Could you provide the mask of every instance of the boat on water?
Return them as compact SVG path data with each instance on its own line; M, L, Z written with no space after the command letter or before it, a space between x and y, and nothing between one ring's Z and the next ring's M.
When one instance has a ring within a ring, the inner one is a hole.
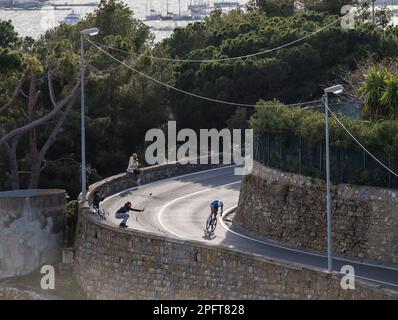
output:
M193 20L202 20L205 16L209 15L211 9L209 3L202 0L197 0L194 2L191 0L189 6L188 4L188 9L190 12Z
M163 20L170 21L174 19L175 14L171 12L169 12L168 7L168 0L167 3L167 11L166 15L164 15L159 11L153 9L151 0L147 1L146 5L147 7L147 13L149 10L149 15L148 13L145 17L146 21L154 21Z
M162 17L161 13L158 12L152 9L151 9L149 14L145 16L146 20L149 21L161 20L161 15Z
M173 20L176 15L175 13L169 11L169 4L168 0L166 2L166 15L161 15L161 20L168 21Z
M167 12L166 15L161 15L161 20L168 21L170 21L174 19L176 15L177 14L175 14L171 12Z
M173 15L175 16L171 19L174 21L187 21L194 20L194 19L190 12L185 12L184 14L184 12L179 14Z
M181 11L181 1L179 0L178 5L179 8L178 13L176 13L169 11L169 4L168 0L166 2L166 13L164 14L156 10L152 9L152 1L147 2L147 12L149 7L149 14L145 15L146 21L156 21L160 20L165 21L185 21L198 20L203 18L202 14L198 12L199 10L198 8L194 8L198 11L193 14L193 12L189 7L187 11Z
M175 14L172 20L177 21L182 21L193 20L193 18L191 14L192 13L188 11L182 12L181 9L181 0L178 0L178 8L179 6L178 14Z
M217 1L215 2L214 3L214 8L219 9L237 9L242 7L242 6L239 2L235 1Z
M244 5L241 5L239 2L235 1L226 1L222 0L224 1L218 1L214 2L212 10L217 10L221 11L222 16L224 16L228 14L230 12L234 10L240 10L244 8Z
M148 13L145 17L147 21L152 21L161 20L161 13L157 11L152 8L152 2L151 0L149 1L147 0L146 4L147 10L146 9L147 13L149 10L149 15Z
M166 8L167 7L165 16L164 14L163 14L159 11L154 10L152 7L152 2L151 0L148 2L147 0L147 12L149 7L149 14L145 15L146 21L156 21L161 20L166 21L170 21L174 19L176 15L175 13L169 11L168 2L167 0L166 4Z
M81 16L73 10L65 17L65 19L60 22L69 25L73 25L78 24L81 20Z
M181 11L181 0L178 1L178 13L176 13L169 11L169 0L166 1L166 14L164 14L159 11L154 10L152 7L152 0L147 0L147 12L150 11L145 17L147 21L155 21L159 20L166 21L182 21L203 20L205 16L209 15L211 8L207 1L201 0L191 0L188 6L188 11Z

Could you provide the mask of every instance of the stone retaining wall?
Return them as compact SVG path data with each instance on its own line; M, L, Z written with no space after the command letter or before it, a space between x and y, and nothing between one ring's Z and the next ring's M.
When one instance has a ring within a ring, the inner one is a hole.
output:
M329 274L319 269L304 268L300 266L217 246L213 246L194 241L187 241L129 229L125 230L103 224L92 216L89 208L81 207L77 229L74 275L80 287L89 299L398 299L398 293L360 281L356 281L356 290L342 290L340 286L340 275ZM136 185L134 175L122 174L100 182L90 188L89 199L94 190L100 190L107 196ZM147 182L193 171L204 170L203 166L174 166L151 167L145 170L143 181Z
M244 229L257 236L275 240L297 246L325 251L327 246L326 231L326 197L325 182L321 180L271 169L255 161L252 174L245 178L241 188L238 210L234 222ZM360 260L377 261L385 264L398 265L398 190L341 184L332 187L333 209L333 230L334 252L340 255L356 257Z
M398 299L398 293L356 280L356 290L342 290L340 286L340 275L328 274L323 270L306 268L217 246L213 246L194 241L185 241L163 236L131 230L121 230L116 227L107 226L96 220L84 208L80 215L76 248L75 273L77 281L89 299Z

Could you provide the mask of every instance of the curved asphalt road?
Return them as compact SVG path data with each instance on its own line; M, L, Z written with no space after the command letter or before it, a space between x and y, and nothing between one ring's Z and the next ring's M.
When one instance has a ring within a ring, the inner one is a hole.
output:
M238 249L242 251L314 267L327 268L327 259L324 254L303 249L283 246L251 237L235 230L228 221L228 216L225 221L220 219L213 238L204 235L205 222L209 214L209 205L212 200L218 198L224 202L224 211L236 206L239 199L240 177L234 175L234 167L224 167L173 178L140 186L134 189L124 191L108 198L100 205L110 213L105 223L117 225L121 222L114 218L114 213L127 201L132 202L133 207L141 209L146 205L146 210L142 213L132 212L127 223L129 228L173 236L178 238L202 241L214 245L218 245ZM334 258L334 270L339 272L342 265L350 265L354 267L356 277L371 281L388 288L398 289L398 268L393 268L376 265L355 262L350 260ZM147 201L149 193L154 195Z

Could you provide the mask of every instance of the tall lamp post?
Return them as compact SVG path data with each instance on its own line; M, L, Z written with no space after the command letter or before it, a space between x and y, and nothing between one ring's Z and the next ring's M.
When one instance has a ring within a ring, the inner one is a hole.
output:
M91 28L89 29L85 29L80 32L81 44L81 55L80 60L81 68L81 185L82 202L84 206L86 202L87 187L86 174L86 163L85 140L85 71L84 48L84 36L93 36L99 33L99 28Z
M337 85L332 87L326 88L324 91L325 117L325 129L326 151L326 179L327 201L327 244L328 266L328 273L333 271L333 257L332 222L332 201L331 194L330 171L330 153L329 130L329 110L328 95L329 93L338 94L342 93L344 91L344 87L341 85Z

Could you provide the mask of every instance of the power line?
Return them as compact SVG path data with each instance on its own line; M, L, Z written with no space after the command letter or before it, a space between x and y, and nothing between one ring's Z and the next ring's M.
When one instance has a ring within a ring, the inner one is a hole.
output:
M361 144L355 136L353 136L349 130L346 127L339 119L331 110L330 108L326 106L326 103L325 106L334 118L359 146L369 155L378 163L388 171L395 176L398 177L398 174L393 171L386 165L375 156L369 151L366 148L366 147Z
M329 106L340 106L344 103L348 104L349 103L354 103L357 101L354 99L350 99L352 100L346 99L345 101L336 103L329 103ZM305 108L302 109L307 110L311 110L323 108L325 107L321 104L318 105L310 106L303 107ZM322 102L320 99L319 102Z
M239 103L231 102L220 100L215 99L199 95L174 87L150 76L136 69L122 61L118 59L94 43L89 39L86 40L99 50L117 62L121 64L130 69L141 76L150 80L158 84L166 87L177 92L187 95L200 99L208 101L222 104L229 105L244 107L260 108L263 107L275 107L275 105L258 105ZM306 102L285 105L288 106L300 106L309 104L322 101L320 100L315 100Z
M335 24L337 22L344 18L343 16L323 27L303 37L277 47L256 53L245 55L240 56L223 58L215 59L181 59L169 58L140 54L119 49L103 44L93 41L92 42L99 46L103 47L120 52L129 54L135 56L139 58L142 57L149 58L155 60L173 62L195 63L212 62L220 62L236 60L255 57L268 53L273 52L300 42L306 39L311 37L316 34L321 32Z

